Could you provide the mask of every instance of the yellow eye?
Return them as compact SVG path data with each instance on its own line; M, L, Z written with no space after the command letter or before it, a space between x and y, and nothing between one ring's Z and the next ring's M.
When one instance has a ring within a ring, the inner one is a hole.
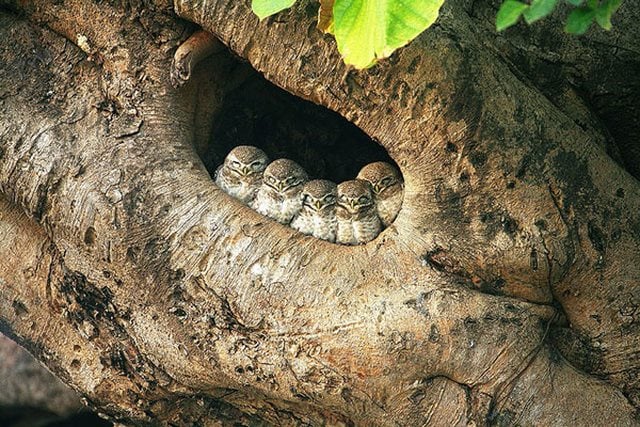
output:
M231 162L231 164L234 168L238 168L242 166L241 165L240 162L234 160L234 161Z
M266 178L269 183L274 184L275 184L276 181L274 177L270 176L269 176Z

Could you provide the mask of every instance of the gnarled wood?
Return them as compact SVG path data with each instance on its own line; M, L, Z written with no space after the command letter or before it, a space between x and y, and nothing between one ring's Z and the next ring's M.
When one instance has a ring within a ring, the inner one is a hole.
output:
M28 348L103 411L126 422L213 423L212 419L281 424L482 424L587 423L597 419L609 425L632 425L639 402L640 336L634 308L640 299L638 253L640 198L638 183L606 154L607 131L594 119L586 127L577 125L574 113L589 112L580 99L559 107L514 69L492 46L492 39L461 6L450 5L436 26L374 69L357 73L342 66L332 41L315 30L314 16L304 4L259 24L245 2L176 3L176 14L208 29L269 79L289 91L340 113L385 147L402 170L406 185L405 203L396 221L373 242L359 247L341 247L307 237L258 215L217 190L196 154L230 87L237 85L237 66L229 56L219 55L199 68L186 86L174 90L168 78L175 49L193 31L164 5L128 10L78 0L53 4L19 2L30 24L5 13L0 19L0 35L9 42L0 52L0 191L9 199L0 205L2 234L10 244L0 244L0 322ZM13 310L16 300L25 310Z

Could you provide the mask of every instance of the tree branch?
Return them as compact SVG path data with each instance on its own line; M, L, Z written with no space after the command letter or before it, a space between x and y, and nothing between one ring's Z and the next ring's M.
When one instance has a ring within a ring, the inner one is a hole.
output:
M211 2L206 10L176 4L178 13L212 31L265 75L288 90L340 112L382 144L401 167L407 184L404 205L396 223L369 245L345 248L307 237L271 222L216 189L194 150L198 88L205 87L222 96L233 76L230 58L219 58L205 77L195 77L181 89L172 88L168 79L174 49L189 35L184 24L171 19L162 9L133 21L127 12L102 4L71 2L60 5L23 6L29 16L90 49L84 53L49 32L4 15L0 35L10 43L0 52L3 110L0 126L0 190L41 225L34 224L5 202L0 212L10 212L5 228L19 254L3 246L0 264L0 318L41 360L105 411L124 420L183 420L182 416L254 417L272 422L376 422L387 424L430 406L439 419L489 418L491 406L523 415L529 406L518 395L542 396L538 413L593 419L589 409L605 404L618 409L607 414L613 424L628 421L635 410L612 388L571 369L546 343L546 330L557 314L552 302L560 302L573 328L607 347L598 372L631 395L639 384L628 376L640 363L631 356L640 334L615 316L621 294L638 299L637 238L633 233L640 198L637 184L596 147L585 144L587 134L477 43L470 33L451 39L444 22L384 64L365 73L346 72L330 42L309 30L314 23L298 9L283 15L279 24L258 23L244 3ZM570 406L554 406L560 391L578 390L586 383L598 390ZM427 267L426 256L438 252L455 266L456 275ZM476 404L461 398L467 387L478 391ZM222 101L216 97L206 111L210 120ZM546 256L532 269L532 249ZM36 64L23 61L25 51L36 51ZM23 304L28 314L16 316L13 301ZM30 266L35 275L15 271L14 265ZM612 226L604 218L627 221ZM422 383L432 376L449 380Z

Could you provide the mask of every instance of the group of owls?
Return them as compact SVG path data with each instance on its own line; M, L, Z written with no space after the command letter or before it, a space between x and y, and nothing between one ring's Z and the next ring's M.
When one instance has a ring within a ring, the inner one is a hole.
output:
M283 224L290 224L294 229L317 238L346 245L362 244L372 240L396 218L402 204L404 185L399 171L390 164L383 162L370 163L361 169L356 179L343 182L339 185L327 180L310 180L305 170L293 160L279 159L269 163L267 155L256 146L235 146L215 172L215 182L222 190L253 208L258 212Z

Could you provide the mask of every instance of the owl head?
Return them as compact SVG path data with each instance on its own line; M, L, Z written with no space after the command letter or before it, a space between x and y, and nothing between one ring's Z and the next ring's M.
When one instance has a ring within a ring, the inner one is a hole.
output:
M225 159L224 166L233 173L240 176L261 175L267 166L269 160L266 154L258 148L253 146L240 145L231 150Z
M269 187L276 192L280 194L285 193L298 192L302 190L302 186L308 181L308 176L305 170L294 161L287 159L278 159L269 164L264 171L263 180L263 184Z
M338 198L337 203L338 209L345 211L352 215L367 211L374 206L373 193L370 183L364 180L358 179L343 182L337 186L337 190Z
M402 177L398 169L386 162L375 162L367 165L362 168L356 178L367 181L371 184L374 195L378 198L385 198L395 194L398 191L402 190L403 186L403 182Z
M305 184L302 190L303 208L313 210L311 211L319 212L335 208L337 199L337 185L331 181L325 180L312 180Z

